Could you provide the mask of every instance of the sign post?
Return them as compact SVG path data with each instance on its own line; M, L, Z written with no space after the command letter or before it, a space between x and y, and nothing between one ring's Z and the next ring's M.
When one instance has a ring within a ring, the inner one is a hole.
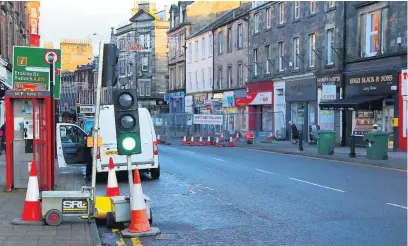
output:
M53 63L55 74L54 73L53 98L59 100L60 98L61 76L60 72L61 70L61 49L48 49L31 47L21 46L14 46L13 53L13 63L12 86L15 89L21 89L29 91L39 91L50 90L52 85L50 83L50 62L49 57L52 56L54 57Z

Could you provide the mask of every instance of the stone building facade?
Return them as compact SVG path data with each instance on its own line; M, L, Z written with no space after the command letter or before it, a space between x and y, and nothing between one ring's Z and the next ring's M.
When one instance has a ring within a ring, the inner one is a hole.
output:
M312 1L308 2L296 1L266 2L251 9L249 16L249 75L247 90L255 100L248 109L250 115L249 128L265 132L270 132L277 138L287 138L291 135L287 132L289 119L295 124L302 133L305 141L311 141L310 133L324 120L324 128L336 130L339 142L341 135L341 121L339 113L329 112L330 117L322 116L318 106L320 100L334 100L340 98L342 86L341 73L343 67L344 33L344 2L334 1ZM322 85L317 82L320 77L321 82L327 80L336 82ZM264 98L258 101L257 98Z

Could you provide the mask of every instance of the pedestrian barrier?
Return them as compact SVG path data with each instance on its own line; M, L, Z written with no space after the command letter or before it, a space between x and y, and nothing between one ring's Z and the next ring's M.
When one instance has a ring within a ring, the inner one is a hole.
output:
M117 181L116 173L114 167L113 159L111 156L109 159L109 163L108 180L106 192L106 196L110 197L115 196L120 196L120 192Z
M31 164L30 172L24 206L21 218L17 218L13 220L12 224L21 225L42 225L44 224L41 211L41 206L39 194L39 190L37 170L36 162L34 159Z
M159 229L155 227L151 227L148 218L148 214L146 209L146 205L144 199L144 195L141 184L141 181L138 169L136 168L134 171L134 177L131 196L132 199L130 203L131 211L131 217L130 224L129 228L122 231L122 236L127 237L149 236L156 235L160 233Z

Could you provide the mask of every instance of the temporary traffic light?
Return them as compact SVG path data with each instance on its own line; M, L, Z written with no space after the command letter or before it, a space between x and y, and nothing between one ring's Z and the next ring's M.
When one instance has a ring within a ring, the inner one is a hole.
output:
M116 136L117 140L117 145L118 155L129 155L142 153L141 152L140 129L139 124L138 108L137 95L136 90L117 89L113 91L113 103L115 111Z
M115 86L117 83L118 79L117 66L119 54L117 48L118 47L114 44L108 43L109 44L104 44L103 59L102 83L103 88L104 87L109 86Z

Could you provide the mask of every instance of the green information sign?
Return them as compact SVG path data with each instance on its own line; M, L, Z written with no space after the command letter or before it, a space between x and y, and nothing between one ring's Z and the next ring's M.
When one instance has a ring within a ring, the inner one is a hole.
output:
M55 71L54 74L54 99L60 99L61 77L61 49L51 49L20 46L14 46L13 53L13 63L12 84L14 89L22 89L28 91L49 90L49 83L50 59L53 58Z

